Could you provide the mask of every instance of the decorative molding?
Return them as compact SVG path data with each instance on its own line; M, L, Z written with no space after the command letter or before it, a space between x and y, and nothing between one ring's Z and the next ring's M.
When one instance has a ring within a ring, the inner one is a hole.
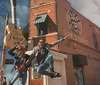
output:
M70 9L67 13L67 18L69 27L71 32L73 32L73 33L78 35L81 34L82 30L82 25L80 20L77 14L71 10Z

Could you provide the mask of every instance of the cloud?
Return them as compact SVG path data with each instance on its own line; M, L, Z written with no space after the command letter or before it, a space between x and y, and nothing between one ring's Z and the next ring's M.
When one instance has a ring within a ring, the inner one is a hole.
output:
M27 25L28 21L28 6L24 5L20 5L20 4L16 6L17 11L16 15L17 13L17 20L20 21L16 24L19 25L22 27L25 27Z
M96 0L93 0L94 3L97 9L97 11L100 15L100 3L99 5L100 1Z
M83 2L83 0L68 0L71 4L73 8L80 10L82 10L83 7L84 9L84 5L82 4ZM78 5L78 6L77 7L77 5Z
M99 5L100 1L100 0L68 0L71 4L74 9L75 9L88 19L94 23L98 26L100 27L100 23L99 25L100 19L100 3ZM98 2L98 6L97 4Z

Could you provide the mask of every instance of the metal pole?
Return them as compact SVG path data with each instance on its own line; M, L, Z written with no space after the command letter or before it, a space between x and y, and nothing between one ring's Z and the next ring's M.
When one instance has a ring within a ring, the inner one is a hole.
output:
M4 67L4 72L1 76L1 82L3 85L4 77L5 69L5 65L6 53L6 48L3 42L2 56L2 58L1 65L3 69ZM5 27L6 29L6 25L8 25L8 14L6 14L6 20L5 20L2 18L5 22ZM5 28L4 31L4 38L6 35L6 30Z
M6 55L5 57L6 54L6 48L3 42L3 46L2 55L2 61L1 65L4 66L5 64ZM5 27L5 29L8 24L8 14L6 14L6 16ZM4 38L6 35L6 28L4 31Z

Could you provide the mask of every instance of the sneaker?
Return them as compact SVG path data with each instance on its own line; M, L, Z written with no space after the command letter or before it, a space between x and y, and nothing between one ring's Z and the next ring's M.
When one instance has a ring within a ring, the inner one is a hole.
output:
M11 81L10 81L6 84L8 85L14 85L10 83L12 82Z
M50 77L50 78L61 77L61 74L57 72L53 72L53 73Z
M9 85L14 85L10 83Z
M8 84L6 85L14 85L10 83Z

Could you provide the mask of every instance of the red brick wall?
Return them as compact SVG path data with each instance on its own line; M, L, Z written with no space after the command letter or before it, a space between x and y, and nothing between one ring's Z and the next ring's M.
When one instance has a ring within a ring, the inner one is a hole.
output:
M38 2L40 1L36 0L37 2L35 5L34 1L34 0L29 1L31 2L31 6L29 12L29 21L30 25L29 23L30 31L29 37L30 36L31 37L37 35L37 29L35 25L34 26L34 21L36 17L37 14L40 14L47 13L51 19L54 23L54 24L58 24L56 22L56 13L55 2L52 1L55 1L53 0L48 1L50 0L48 0L47 3L44 3L48 5L47 6L45 6L39 7L41 5L37 5L40 3ZM33 9L32 7L36 6L34 5L39 6L37 7L39 8L35 8ZM49 6L48 3L51 4ZM50 2L52 2L54 3L50 3L49 3ZM45 2L47 1L45 0L44 0ZM52 26L51 27L52 29ZM51 32L51 31L50 30L50 32Z
M30 7L37 6L39 6L41 4L46 4L56 1L54 0L30 0Z
M58 49L63 52L65 52L71 55L76 54L82 54L86 56L87 56L88 61L88 65L83 67L84 78L85 84L86 85L99 85L100 83L99 78L100 80L100 77L98 76L100 73L98 70L100 70L99 65L100 65L99 61L100 62L100 43L99 45L100 41L100 28L98 27L79 13L73 9L68 2L66 2L68 5L65 4L65 0L57 0L57 12L58 28L58 34L63 35L64 35L63 28L65 28L67 32L70 32L71 33L70 36L71 39L70 40L66 40L60 44L59 45ZM70 29L69 23L67 18L68 18L67 14L68 10L72 10L75 14L77 14L81 22L82 26L82 32L78 35L74 34ZM99 48L99 49L97 49L94 47L94 43L92 35L92 33L95 33L96 35ZM73 74L70 74L71 77L68 77L69 81L68 79L68 85L75 85L75 83L73 84L71 84L70 80L72 80L72 78ZM86 40L87 44L87 45L82 41ZM72 62L66 64L71 65L72 65ZM71 69L72 72L72 69L70 67L68 68ZM61 38L61 36L58 37ZM68 72L70 71L68 70L67 70ZM69 74L66 75L69 76ZM77 35L77 39L76 37ZM73 81L74 83L74 80Z

